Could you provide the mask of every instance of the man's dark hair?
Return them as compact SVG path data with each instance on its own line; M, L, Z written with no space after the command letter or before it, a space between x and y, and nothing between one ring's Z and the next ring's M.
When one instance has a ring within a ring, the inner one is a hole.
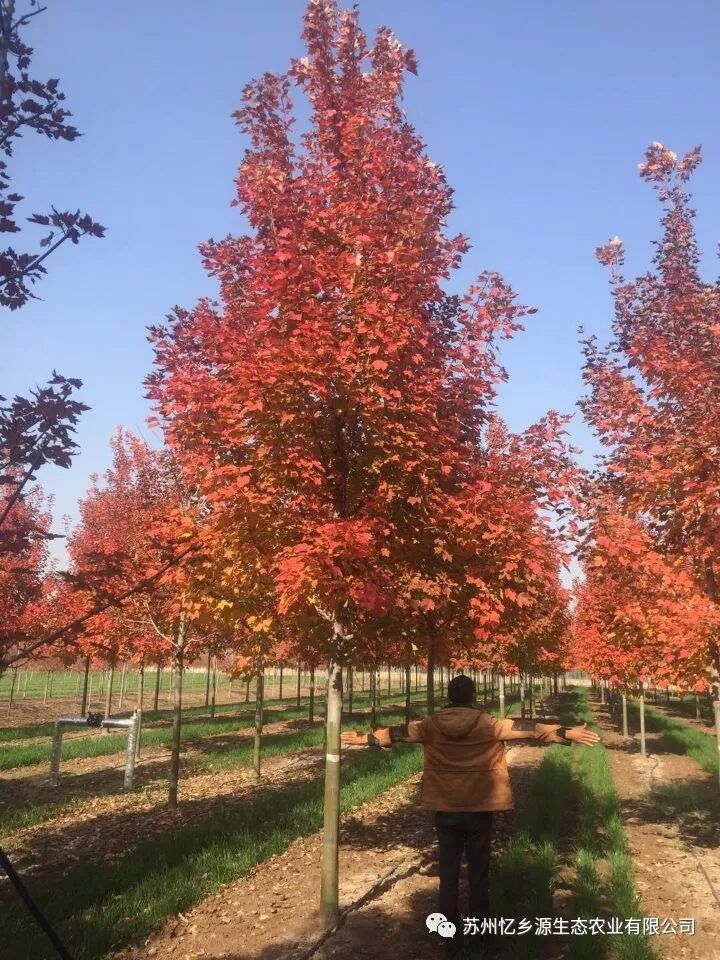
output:
M474 702L476 693L475 685L473 681L470 677L464 675L460 675L453 678L448 685L447 692L449 703L453 706L469 706Z

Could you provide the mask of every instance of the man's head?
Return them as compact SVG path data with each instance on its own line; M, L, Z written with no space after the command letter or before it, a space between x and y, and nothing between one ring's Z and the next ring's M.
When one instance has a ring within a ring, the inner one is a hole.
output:
M453 678L448 685L447 691L448 695L448 699L451 706L471 706L475 700L476 692L475 685L470 677L464 675L460 675Z

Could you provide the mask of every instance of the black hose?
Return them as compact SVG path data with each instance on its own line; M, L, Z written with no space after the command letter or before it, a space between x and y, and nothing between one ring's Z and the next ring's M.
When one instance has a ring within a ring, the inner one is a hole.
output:
M4 851L0 847L0 864L7 875L15 890L47 937L61 960L73 960L71 955L47 919L32 898L24 883L15 870Z

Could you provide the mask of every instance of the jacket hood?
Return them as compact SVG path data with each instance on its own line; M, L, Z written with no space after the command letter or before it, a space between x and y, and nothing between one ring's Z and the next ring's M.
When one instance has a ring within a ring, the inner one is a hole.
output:
M473 729L480 719L481 711L472 707L448 707L432 715L432 722L444 736L450 739L462 739Z

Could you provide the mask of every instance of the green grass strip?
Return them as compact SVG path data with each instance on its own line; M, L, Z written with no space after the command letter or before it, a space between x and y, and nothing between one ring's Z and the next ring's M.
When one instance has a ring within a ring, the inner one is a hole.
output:
M689 756L698 762L705 772L718 777L718 748L714 733L686 724L680 719L672 717L646 703L645 708L646 731L662 733L661 745L672 752ZM635 701L629 701L628 706L634 716L639 716L639 704Z
M96 787L79 788L70 798L66 796L59 802L44 802L27 805L20 809L4 809L0 805L0 836L7 835L14 831L37 825L61 814L67 813L96 793ZM191 759L186 768L190 774L211 770L224 770L247 767L253 763L253 738L247 738L241 743L230 745L209 740L200 755ZM322 745L324 737L324 726L317 725L297 732L277 734L264 734L262 738L262 759L285 755L289 753ZM404 712L387 712L387 708L380 715L383 725L402 724L405 718ZM343 729L352 729L358 725L358 718L348 718L343 724ZM124 792L121 787L104 791L105 796L119 795ZM411 715L416 716L418 711L412 710Z
M110 950L147 936L164 918L184 910L225 883L234 880L271 855L280 853L295 839L321 829L323 783L320 779L260 797L233 811L211 817L204 822L140 844L120 861L79 866L52 880L29 882L34 894L78 960L99 960ZM373 799L422 768L422 750L403 743L387 754L376 751L361 753L342 769L341 810L345 814ZM0 912L0 935L6 960L22 960L47 956L49 948L24 908L13 899Z
M576 877L572 901L572 916L588 920L609 914L622 920L643 915L635 888L632 866L623 824L621 806L615 785L609 756L603 743L591 748L574 751L574 771L578 800L578 833L574 862ZM650 960L654 955L647 936L623 933L619 934L596 934L570 937L569 960L593 960L606 957L615 960ZM572 690L573 710L579 722L586 722L589 728L598 730L584 689Z
M0 727L0 742L9 742L45 736L51 738L54 731L54 721L47 721L12 727ZM171 708L143 711L143 727L172 723L173 712ZM254 698L247 701L243 699L235 702L216 705L215 712L218 717L227 713L241 713L245 710L254 715ZM201 705L189 707L184 706L182 712L184 722L189 718L204 718L210 720L210 706ZM264 707L291 708L297 701L295 696L286 696L282 699L265 698ZM353 707L369 705L369 693L366 691L353 694ZM385 694L379 696L380 701L398 701L404 698L404 693L394 689L391 695ZM325 695L316 693L315 699L316 715L324 706ZM412 693L412 700L425 697L425 688L421 687ZM113 710L113 716L130 716L133 711L129 709L123 711ZM309 696L304 695L300 699L301 705L309 706ZM76 731L83 731L80 726Z
M553 895L559 854L558 849L566 807L569 799L572 783L572 750L560 745L552 745L547 748L530 787L526 801L517 812L515 833L508 848L498 859L494 866L491 887L491 916L509 918L553 917ZM509 956L517 960L535 957L547 950L547 937L530 934L502 937L502 948L510 950ZM567 693L561 696L560 721L571 725L573 718L566 705Z
M127 740L127 733L67 737L63 742L62 759L67 760L110 755L125 751ZM204 718L186 720L184 711L181 737L183 742L191 742L198 739L250 727L254 724L254 710L249 710L228 718L218 717L211 719L207 717L207 708L203 708ZM51 752L51 741L4 746L0 754L0 771L16 769L42 763L49 764ZM272 701L264 711L265 723L271 723L286 720L302 720L308 715L307 707L288 706L283 709L272 709L281 701ZM146 726L143 719L142 747L169 745L173 736L171 726ZM396 701L403 697L394 692L390 697L384 696L379 699L381 704ZM315 718L321 719L324 701L316 699ZM366 707L367 697L362 696L353 700L353 707ZM295 703L295 700L285 700L285 704Z

